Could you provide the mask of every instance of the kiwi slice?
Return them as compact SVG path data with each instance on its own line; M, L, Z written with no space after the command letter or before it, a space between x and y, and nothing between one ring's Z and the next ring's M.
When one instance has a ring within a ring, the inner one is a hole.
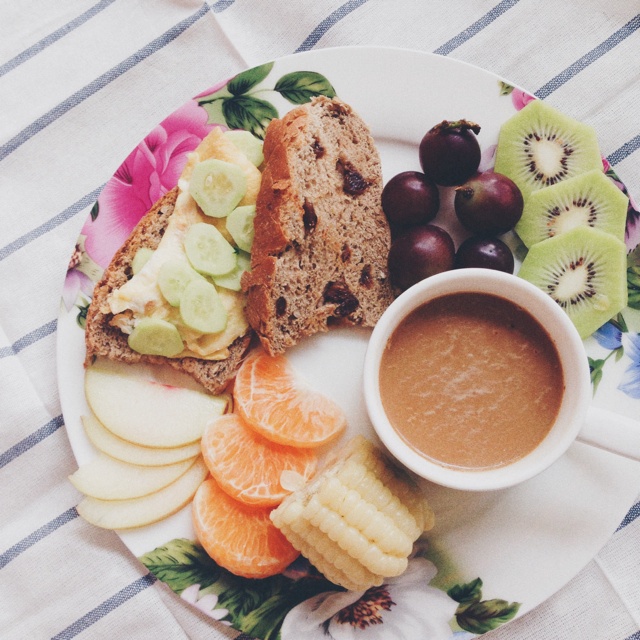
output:
M572 320L582 338L586 338L620 311L627 305L626 259L626 246L621 240L606 232L586 226L578 226L571 230L533 245L522 263L518 276L529 281L547 293L562 307Z
M593 170L532 193L525 203L522 216L514 228L526 246L530 247L536 243L567 231L577 226L587 226L597 228L612 234L622 241L624 236L628 203L628 199L601 170Z
M540 100L534 100L503 124L500 131L496 154L495 171L507 175L517 184L526 200L531 192L594 169L602 169L602 163L595 131L591 126L579 122L563 114Z

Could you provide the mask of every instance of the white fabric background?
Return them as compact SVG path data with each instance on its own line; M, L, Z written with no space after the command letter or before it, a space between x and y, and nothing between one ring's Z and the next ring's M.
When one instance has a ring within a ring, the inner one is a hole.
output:
M388 45L440 53L484 67L534 92L567 113L596 127L601 147L636 198L640 197L640 3L636 0L584 0L575 3L550 0L304 0L300 1L220 0L205 5L201 0L24 0L0 5L0 414L0 638L221 638L235 635L184 604L159 582L153 582L116 536L84 523L73 511L80 497L66 478L76 467L63 425L56 383L56 320L65 270L78 233L99 191L126 155L158 122L204 88L241 70L297 50L346 45ZM590 640L640 640L640 509L637 504L624 526L593 561L564 589L531 613L486 636L503 640L585 639Z

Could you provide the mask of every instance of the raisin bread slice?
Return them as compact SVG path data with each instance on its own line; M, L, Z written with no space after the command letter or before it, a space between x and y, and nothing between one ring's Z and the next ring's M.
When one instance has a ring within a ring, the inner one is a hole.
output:
M367 126L351 107L337 99L320 97L291 111L282 119L272 121L267 130L264 146L265 161L261 188L258 197L250 273L243 275L243 289L247 291L246 317L271 355L281 353L304 337L327 330L332 321L372 327L393 298L388 275L387 260L390 244L389 227L381 207L382 177L379 156Z
M131 263L138 249L142 247L157 249L175 206L178 190L177 186L161 198L139 222L130 236L124 244L116 253L101 279L95 286L93 297L86 317L85 334L86 355L85 366L89 366L98 356L129 363L166 364L177 370L189 375L202 385L209 393L217 394L225 388L238 369L251 341L251 331L236 339L229 349L229 356L223 360L208 360L191 357L177 358L143 355L133 350L128 346L127 335L110 323L113 317L108 311L107 299L112 291L120 287L132 277Z

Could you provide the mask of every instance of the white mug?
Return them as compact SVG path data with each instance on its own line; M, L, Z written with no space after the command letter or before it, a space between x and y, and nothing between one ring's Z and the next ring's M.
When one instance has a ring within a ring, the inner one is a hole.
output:
M400 295L385 311L372 332L364 362L364 393L367 410L376 432L387 449L402 464L421 477L447 487L464 490L491 490L511 486L535 476L559 458L577 438L596 446L640 460L640 423L603 410L591 408L591 386L588 360L583 343L569 317L549 296L527 281L512 275L489 269L460 269L437 274L418 283ZM529 454L504 466L486 469L462 469L439 463L421 454L404 440L390 422L384 410L379 387L380 363L389 339L402 320L415 309L429 301L444 295L464 292L492 294L506 299L526 310L546 331L557 349L564 376L565 389L557 416L546 436Z

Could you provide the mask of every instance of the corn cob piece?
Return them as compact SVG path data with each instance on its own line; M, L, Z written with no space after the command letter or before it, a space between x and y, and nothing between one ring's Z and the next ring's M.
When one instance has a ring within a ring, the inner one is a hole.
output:
M380 450L362 436L356 436L341 452L342 458L329 463L312 481L286 498L271 514L271 519L294 547L298 550L329 580L350 590L363 590L382 584L384 579L399 575L406 569L413 544L423 531L430 529L434 523L433 514L417 485L403 472L392 464Z

